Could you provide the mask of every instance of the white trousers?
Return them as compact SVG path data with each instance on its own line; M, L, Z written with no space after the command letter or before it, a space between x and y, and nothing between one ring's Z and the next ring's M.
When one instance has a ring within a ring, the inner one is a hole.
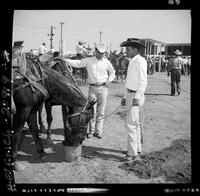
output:
M126 123L126 128L128 136L127 139L127 147L128 155L131 156L137 156L137 152L141 152L141 127L139 123L141 123L140 114L140 110L142 106L144 103L145 98L143 94L139 100L139 106L135 106L131 107L132 106L132 102L135 96L135 93L129 93L127 90L126 97L126 109L127 113L126 120L125 125Z
M104 86L99 87L93 86L89 86L89 100L93 100L93 99L97 100L97 102L94 106L94 116L92 120L91 118L90 127L90 132L92 133L96 132L97 133L102 134L103 131L104 119L102 119L104 116L106 104L108 92L108 88Z

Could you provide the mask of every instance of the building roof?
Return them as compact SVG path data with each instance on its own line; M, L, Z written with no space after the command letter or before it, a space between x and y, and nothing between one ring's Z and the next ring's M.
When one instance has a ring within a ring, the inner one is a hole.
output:
M167 43L162 42L152 39L148 38L144 38L140 40L148 41L161 45L167 45Z
M167 43L167 46L175 46L182 45L180 46L184 45L191 46L191 43Z

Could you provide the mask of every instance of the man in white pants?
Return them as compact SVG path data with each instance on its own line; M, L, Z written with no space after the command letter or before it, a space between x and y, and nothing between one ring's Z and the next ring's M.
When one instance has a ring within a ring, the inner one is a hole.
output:
M131 58L129 64L127 72L127 76L125 85L126 91L125 100L126 98L126 109L127 113L126 120L126 129L128 134L127 147L127 153L126 157L127 161L129 161L133 160L138 157L142 150L141 147L141 125L140 127L141 119L140 120L139 117L140 110L143 104L145 99L144 94L147 84L147 64L146 60L142 57L141 58L140 53L145 46L141 43L139 39L130 38L126 41L121 43L120 46L122 47L126 46L126 52L128 57Z
M106 101L108 93L108 87L109 83L113 81L115 77L115 71L111 63L104 55L106 51L106 44L102 43L103 44L95 44L95 55L94 57L90 57L79 60L71 60L67 59L65 60L69 65L73 67L78 68L86 67L88 74L89 90L89 94L88 96L90 100L97 100L97 102L94 107L94 116L92 120L91 119L90 133L88 134L88 138L92 136L94 136L100 139L102 138L104 118L104 113L106 105Z

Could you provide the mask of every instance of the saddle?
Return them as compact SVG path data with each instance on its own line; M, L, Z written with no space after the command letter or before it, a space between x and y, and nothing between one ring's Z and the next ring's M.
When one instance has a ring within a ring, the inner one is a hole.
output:
M30 85L33 92L35 92L35 89L39 90L45 97L46 100L50 95L44 86L44 80L45 76L42 69L40 64L34 56L34 58L28 54L23 53L25 54L22 61L24 62L25 68L22 72L21 69L21 63L18 62L20 61L14 61L14 63L13 62L12 67L16 70L13 70L14 74L14 80L19 79L25 78L28 82L28 85L26 84L20 87L23 87ZM17 58L19 59L21 57L16 55L14 60ZM42 81L43 83L43 85L38 82Z

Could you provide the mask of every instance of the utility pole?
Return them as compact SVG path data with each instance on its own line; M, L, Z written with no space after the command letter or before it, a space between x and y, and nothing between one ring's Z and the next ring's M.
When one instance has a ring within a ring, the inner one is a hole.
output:
M100 45L101 43L101 34L104 32L100 31L99 34L100 32Z
M61 26L61 34L60 47L61 56L63 56L63 46L62 33L62 25L66 23L63 22L60 22Z
M50 34L47 35L50 36L50 40L49 38L50 42L50 49L54 48L53 47L53 37L54 35L53 30L53 26L51 26L51 30ZM54 28L55 30L55 27Z

